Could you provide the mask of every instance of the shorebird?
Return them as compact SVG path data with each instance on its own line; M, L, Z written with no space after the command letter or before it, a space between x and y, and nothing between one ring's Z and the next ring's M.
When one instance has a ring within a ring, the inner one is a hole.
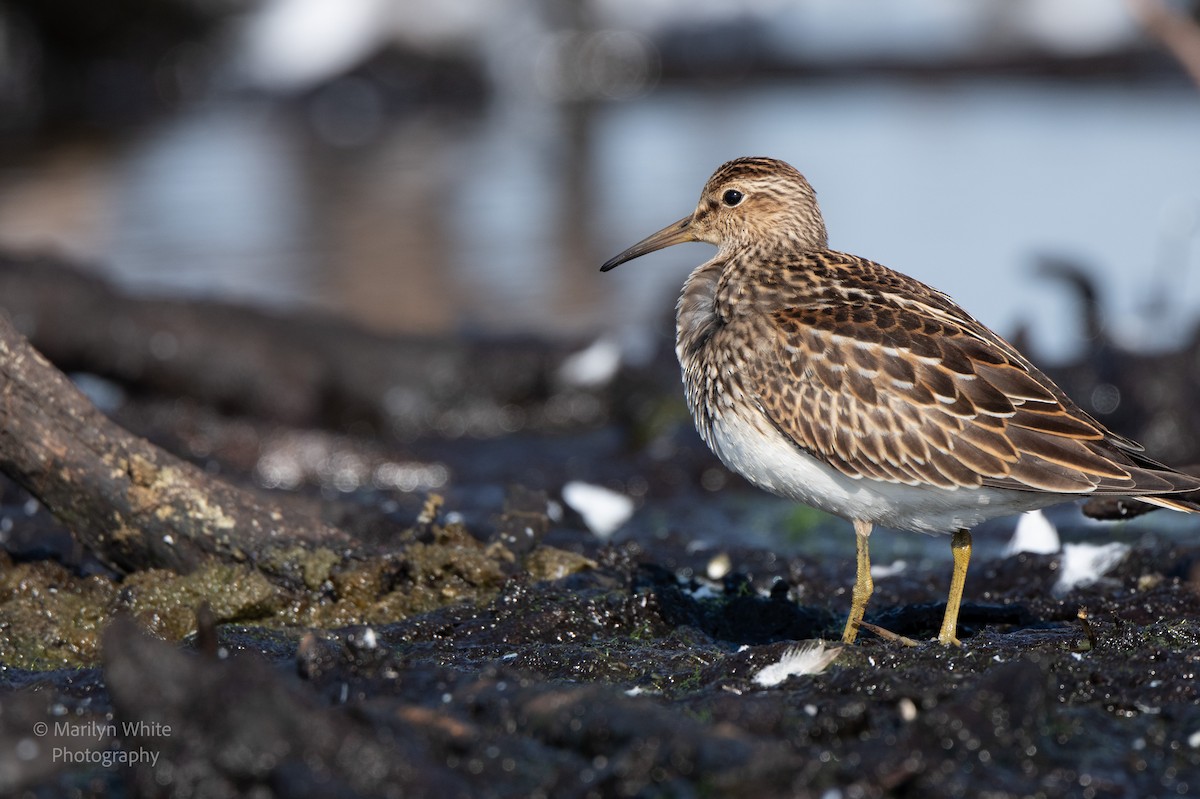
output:
M1121 496L1180 511L1200 511L1200 505L1169 495L1200 489L1200 481L1149 458L1138 443L1104 428L1013 347L938 290L870 260L829 249L826 228L812 188L801 172L780 160L759 157L730 160L708 178L695 211L606 261L601 272L676 243L698 241L717 245L716 255L690 272L677 303L676 349L688 404L700 436L726 465L758 487L850 520L856 533L856 579L842 641L854 642L872 590L868 539L873 526L951 535L953 572L938 642L958 645L957 621L971 550L971 528L985 520L1095 495Z

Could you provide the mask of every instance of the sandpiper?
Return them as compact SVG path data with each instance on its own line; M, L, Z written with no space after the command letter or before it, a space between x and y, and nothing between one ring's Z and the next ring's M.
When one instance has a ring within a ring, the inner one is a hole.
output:
M856 579L842 641L853 642L872 590L868 544L873 525L952 536L953 574L939 642L958 645L957 620L971 549L970 529L984 520L1094 495L1124 496L1179 511L1200 511L1200 505L1167 495L1200 489L1200 481L1146 457L1140 444L1106 429L1001 337L966 313L948 295L877 263L828 248L826 229L812 187L799 171L776 158L739 158L722 165L706 183L695 211L608 260L602 271L679 242L702 241L718 246L716 256L691 271L677 305L677 352L689 407L702 438L727 466L760 488L851 520L857 539Z

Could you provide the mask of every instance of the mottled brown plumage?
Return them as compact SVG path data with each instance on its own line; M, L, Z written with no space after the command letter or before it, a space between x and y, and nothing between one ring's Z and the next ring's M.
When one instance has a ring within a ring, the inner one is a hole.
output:
M984 519L1057 503L1081 495L1120 495L1179 510L1198 510L1196 505L1164 495L1200 488L1200 480L1170 469L1144 455L1141 446L1104 428L1002 338L974 319L943 293L869 260L828 249L825 227L812 188L798 171L777 159L743 158L722 165L708 181L693 214L638 243L604 265L604 271L644 254L686 240L717 244L718 254L689 275L678 304L677 345L689 406L701 435L727 465L761 487L853 520L859 539L858 579L844 640L852 641L871 589L866 541L873 523L926 532L954 532L955 584L959 596L970 548L968 529ZM958 600L953 587L940 640L954 644Z

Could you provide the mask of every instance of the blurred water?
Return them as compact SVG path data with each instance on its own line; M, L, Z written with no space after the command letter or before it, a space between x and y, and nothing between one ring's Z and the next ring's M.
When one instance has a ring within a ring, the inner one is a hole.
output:
M1061 358L1082 345L1069 298L1031 273L1031 256L1043 251L1079 256L1101 275L1115 333L1137 346L1156 348L1177 343L1200 306L1200 285L1191 274L1200 264L1200 98L1188 88L1034 82L880 79L708 87L664 87L642 98L606 104L549 104L529 96L492 103L479 115L423 114L387 122L364 147L326 145L311 133L302 113L250 103L220 104L190 111L120 148L47 151L44 162L6 166L0 174L0 245L53 246L96 260L97 266L134 291L224 297L278 306L326 307L385 330L612 333L632 342L665 330L675 295L688 269L708 257L711 248L692 244L648 257L602 277L596 269L608 256L691 210L703 181L723 159L750 154L781 156L805 172L819 193L834 247L881 261L949 292L979 318L1008 334L1021 322L1032 325L1037 351Z

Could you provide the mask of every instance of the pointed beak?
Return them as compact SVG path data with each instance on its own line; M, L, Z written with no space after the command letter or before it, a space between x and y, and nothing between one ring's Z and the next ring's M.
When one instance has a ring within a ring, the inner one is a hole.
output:
M691 231L692 217L688 216L676 222L640 241L603 264L600 271L606 272L626 262L655 251L680 243L698 241Z

